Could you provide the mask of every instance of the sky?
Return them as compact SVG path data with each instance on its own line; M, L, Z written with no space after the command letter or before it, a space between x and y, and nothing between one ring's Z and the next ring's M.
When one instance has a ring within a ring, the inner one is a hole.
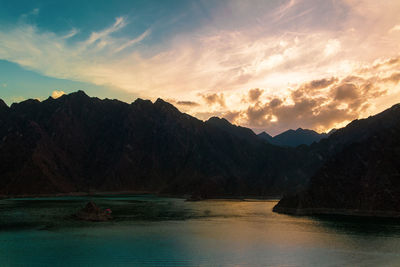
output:
M69 1L0 1L0 97L9 104L31 98L42 100L83 89L88 95L103 98L115 98L129 103L138 98L154 100L161 98L173 104L180 110L203 120L213 116L223 117L235 124L251 128L257 133L263 131L274 135L288 129L307 128L322 132L344 126L352 120L370 116L400 102L400 1L346 0L189 0Z

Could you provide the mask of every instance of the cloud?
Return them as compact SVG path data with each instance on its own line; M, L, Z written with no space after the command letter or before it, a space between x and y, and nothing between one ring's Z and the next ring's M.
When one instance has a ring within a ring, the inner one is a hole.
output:
M68 39L71 38L79 33L79 30L75 28L74 28L70 30L70 32L60 38L64 39Z
M59 98L60 97L65 94L65 92L60 90L54 90L51 95L52 98L55 99Z
M147 30L139 36L133 39L128 41L117 48L116 47L115 52L119 52L125 49L126 48L131 46L135 44L140 42L148 36L151 32L150 30Z
M241 113L240 111L229 111L224 113L220 116L228 120L229 121L234 122L240 117Z
M396 25L392 27L389 31L389 33L395 32L396 31L400 31L400 25Z
M341 48L341 44L339 40L335 39L332 39L327 42L327 43L324 50L324 54L327 56L330 56L335 54L339 52Z
M85 42L86 45L90 45L98 41L104 41L102 42L104 43L100 42L99 45L103 45L107 38L113 33L118 31L126 26L126 18L124 17L117 17L114 24L110 27L98 32L92 32L90 36Z
M218 93L214 93L210 94L206 94L202 95L201 96L206 103L208 105L212 105L217 104L221 106L221 107L225 107L225 100L224 95L223 93L217 94Z
M40 11L40 9L39 8L35 8L29 13L33 15L38 15Z
M86 40L70 42L68 39L78 34L79 30L74 28L67 35L57 35L51 32L42 31L34 25L23 23L18 24L13 27L6 29L0 29L0 59L2 59L14 62L28 69L36 71L47 76L91 83L98 85L103 85L124 90L128 90L134 85L139 84L135 80L135 73L138 66L133 66L135 54L123 55L117 56L115 51L120 52L141 42L150 34L150 30L146 31L138 37L133 39L128 39L124 37L114 37L113 34L121 30L128 24L126 17L118 17L111 26L100 31L92 32Z
M253 89L249 90L248 95L249 99L251 102L255 102L258 101L259 97L263 94L263 90L258 88Z
M400 72L395 72L393 73L388 77L382 79L382 81L387 82L391 82L395 84L396 84L400 82Z
M226 112L226 118L232 122L249 127L259 132L266 130L268 132L272 134L276 134L288 129L295 129L299 127L308 128L323 132L335 127L341 127L350 121L360 117L361 114L366 114L376 100L386 96L391 92L387 88L387 83L393 82L397 83L400 79L399 73L391 69L392 74L384 78L379 78L373 72L366 76L357 76L351 75L340 78L336 77L324 78L303 83L292 89L289 95L271 97L267 95L261 97L257 97L257 101L253 101L249 98L246 106L239 110L235 110L231 112ZM391 59L385 62L394 62ZM392 92L399 93L396 89ZM254 89L250 89L249 93Z
M176 103L177 105L186 106L199 106L200 104L196 102L190 101L177 101Z
M373 31L363 32L359 28L356 32L340 28L344 25L349 28L358 26L358 21L353 21L352 10L360 7L354 3L333 5L331 1L310 4L302 1L287 1L279 5L260 1L256 4L264 11L262 15L257 17L259 25L248 28L237 28L233 30L226 27L213 29L203 28L190 32L184 32L174 35L163 47L152 50L152 46L144 48L145 52L133 48L150 35L152 31L148 29L135 38L128 38L115 34L128 26L128 17L118 16L112 25L102 30L93 32L85 41L72 40L68 42L65 40L78 34L80 30L72 29L70 33L62 35L44 31L33 25L21 24L7 30L0 30L0 58L15 62L25 67L53 77L75 80L108 86L133 93L145 98L193 98L199 93L220 93L220 90L235 92L248 88L267 88L285 93L288 87L288 83L295 84L330 74L337 76L347 75L360 65L359 61L367 61L374 60L380 56L382 51L399 51L393 45L400 38L393 36L378 46L375 42L378 38L365 38L365 32L374 37L383 33ZM246 3L232 3L227 5L240 16L244 11L254 10L254 6ZM320 21L326 28L314 29L315 16L329 9L326 21ZM340 23L333 24L343 11L347 12ZM306 10L306 18L297 18L295 14L303 14ZM385 17L391 18L396 6ZM219 19L218 9L212 15ZM296 31L292 30L293 25L297 25ZM332 25L326 25L327 21L332 21ZM290 17L291 23L285 23ZM359 45L362 40L363 46Z
M143 41L158 30L154 26L135 36L126 36L122 30L129 25L127 17L120 16L108 27L93 32L84 40L72 37L81 37L77 28L64 35L47 31L33 24L20 23L8 28L0 28L0 59L7 60L47 76L91 83L129 92L144 98L185 99L174 103L187 112L204 118L208 115L226 115L231 121L257 129L267 129L271 132L299 126L322 130L342 124L351 119L381 110L399 100L398 81L400 35L391 30L398 22L400 2L383 0L383 4L373 0L317 1L255 1L251 3L244 1L230 1L222 8L209 9L209 19L214 26L206 25L190 31L178 31L161 45ZM383 11L381 5L386 7Z
M317 80L314 80L310 82L305 83L301 88L307 90L305 91L320 89L325 88L338 81L338 78L334 77L330 77L332 78L325 78Z
M354 84L350 83L344 83L334 88L334 98L335 100L344 101L351 101L358 98L360 93L359 90Z

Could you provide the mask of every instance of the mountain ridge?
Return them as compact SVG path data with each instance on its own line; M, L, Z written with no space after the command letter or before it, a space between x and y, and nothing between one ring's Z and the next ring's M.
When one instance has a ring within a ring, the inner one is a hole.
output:
M252 195L262 196L269 195L280 195L288 188L293 187L308 176L310 171L301 170L301 164L296 162L304 156L300 150L285 149L262 142L250 129L233 125L224 119L212 118L204 122L181 112L172 105L160 99L154 101L138 99L130 104L115 100L88 97L82 90L56 99L49 98L41 102L37 100L28 100L14 104L9 108L0 111L0 160L0 195L54 194L73 192L97 192L144 191L177 195L194 194L202 197ZM292 167L283 172L280 167L284 159L293 162Z
M264 131L258 135L261 139L272 144L280 146L295 147L302 145L310 145L315 142L319 142L322 139L328 137L331 133L318 133L315 131L307 129L298 128L297 130L290 129L279 134L273 137Z
M294 194L287 194L274 208L275 212L301 215L322 214L339 214L367 216L400 217L400 168L398 164L400 157L400 105L396 104L390 108L374 116L364 119L354 121L344 128L340 129L334 133L324 142L326 147L341 145L341 150L336 147L337 152L311 177L308 187Z

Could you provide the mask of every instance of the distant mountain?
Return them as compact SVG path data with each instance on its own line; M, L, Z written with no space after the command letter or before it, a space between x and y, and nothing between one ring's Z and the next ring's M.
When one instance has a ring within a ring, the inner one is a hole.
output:
M263 142L249 129L232 125L228 121L214 117L204 122L181 112L172 105L160 99L154 102L138 99L130 104L115 100L90 98L82 90L56 99L50 98L44 101L28 100L8 106L0 102L0 195L29 195L80 192L103 192L142 191L178 195L189 194L203 197L252 195L257 196L279 195L289 190L293 190L305 182L315 169L309 166L320 166L323 161L316 156L303 149L283 148Z
M308 186L296 194L288 195L282 199L274 209L278 212L293 214L337 214L379 216L400 216L400 105L396 105L391 108L375 116L366 119L354 121L346 127L338 130L325 140L313 146L314 151L325 151L325 155L331 154L328 161L313 175Z
M259 134L258 135L259 138L265 141L266 141L271 144L273 143L273 137L264 131L265 132L263 132Z
M328 137L330 135L324 133L320 134L312 130L299 128L296 130L288 130L280 134L273 137L265 132L263 132L258 135L261 139L266 141L272 144L280 146L295 147L303 144L308 145L312 144L313 142L317 142L324 138Z

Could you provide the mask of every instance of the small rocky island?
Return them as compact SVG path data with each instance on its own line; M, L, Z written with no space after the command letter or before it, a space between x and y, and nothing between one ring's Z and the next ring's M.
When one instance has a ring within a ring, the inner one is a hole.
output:
M75 214L75 217L80 220L97 222L95 221L107 221L112 219L112 218L110 210L103 210L98 207L93 201L91 201L86 204L86 206Z

